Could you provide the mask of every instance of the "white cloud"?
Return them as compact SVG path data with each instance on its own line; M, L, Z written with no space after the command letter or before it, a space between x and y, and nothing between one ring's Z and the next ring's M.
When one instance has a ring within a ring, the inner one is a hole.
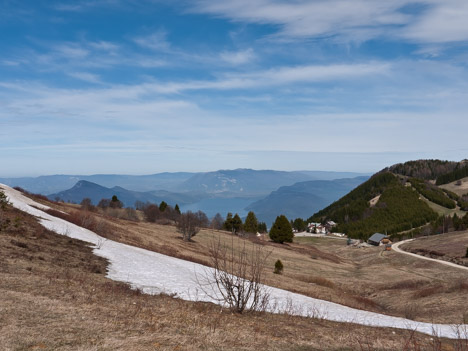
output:
M300 83L314 83L328 81L340 81L378 75L383 75L389 72L391 65L387 63L375 62L360 64L313 65L289 67L281 67L267 70L248 73L227 73L218 79L209 81L192 81L180 83L168 83L152 84L149 88L160 93L177 93L188 90L202 90L211 89L218 90L249 89L263 87L281 86Z
M401 38L420 43L442 43L468 40L468 3L464 0L389 0L385 1L365 0L317 0L313 1L299 0L295 1L277 0L234 0L228 1L206 0L198 0L192 7L193 12L206 13L240 22L278 25L278 30L276 36L285 39L334 37L350 41L362 41L378 37ZM416 10L410 11L404 10L409 6L416 5Z
M351 31L361 31L367 28L377 28L383 26L392 26L406 24L410 17L397 11L400 8L411 1L409 0L375 1L371 0L327 0L307 1L301 0L292 2L288 1L262 0L257 1L243 0L224 1L198 0L192 9L198 12L207 13L228 18L237 21L265 24L275 24L280 26L279 35L285 37L297 38L304 37L341 35Z
M67 44L69 43L65 44L62 44L55 47L55 52L61 56L66 58L73 59L82 59L88 56L90 52L89 51L89 50L77 44L73 43Z
M402 33L402 36L413 41L427 43L446 43L453 42L468 41L468 3L464 0L446 0L435 2L428 11L421 16L416 17L415 21L406 27Z
M166 51L170 49L170 44L167 39L167 32L164 30L160 30L156 32L149 35L135 38L133 41L142 47L157 51Z
M96 49L104 51L113 52L117 51L120 47L120 46L114 43L107 41L99 41L95 42L89 42L88 45L93 48Z
M70 76L79 80L85 81L91 83L97 84L101 84L103 83L99 76L98 75L87 72L68 72L67 74Z
M249 63L257 58L256 57L256 56L253 50L254 49L249 48L249 49L238 51L232 51L228 52L228 51L223 52L220 54L220 58L224 61L232 65L241 65Z

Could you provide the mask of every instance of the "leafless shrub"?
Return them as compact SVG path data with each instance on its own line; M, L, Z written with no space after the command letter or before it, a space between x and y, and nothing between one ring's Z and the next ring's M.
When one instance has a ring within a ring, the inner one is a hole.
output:
M311 276L301 275L303 276L299 276L298 279L304 282L308 283L312 283L320 286L327 287L332 289L335 288L335 284L331 281L323 277Z
M240 313L247 311L263 311L267 308L269 300L269 295L268 291L263 283L266 266L266 261L271 252L265 251L264 246L260 246L241 239L232 237L230 246L223 244L219 238L212 241L210 247L210 254L212 269L207 268L204 275L198 281L202 290L209 296L225 304L233 311Z
M107 240L107 239L100 237L99 237L97 242L95 246L95 248L99 250L100 249L101 249L104 244Z
M439 285L435 285L435 286L428 287L421 290L416 291L413 295L413 298L416 299L427 297L433 295L440 293L444 291L443 286Z
M382 305L371 299L364 296L360 296L352 295L351 298L366 309L386 310L386 306Z
M427 285L427 281L423 280L403 280L384 287L383 290L393 290L412 289L416 289L421 287L422 286Z
M454 292L468 290L468 281L464 280L466 281L458 281L450 286L448 290L448 292Z
M104 235L108 234L109 228L106 222L102 220L96 218L93 214L89 212L79 211L73 211L68 214L64 212L59 211L52 209L48 209L44 211L51 215L65 220L69 222L85 228L94 232L100 235Z
M408 303L404 306L403 313L405 318L408 319L413 320L416 318L420 311L420 309L419 305L412 303Z
M154 204L150 204L146 206L145 206L143 210L145 217L148 222L155 222L161 216L160 211L158 206Z
M210 225L210 228L217 230L221 230L223 228L224 220L222 216L218 213L212 218Z
M126 220L135 221L139 221L139 218L137 213L135 209L131 208L127 208L123 211L125 211L126 218L125 218Z
M92 204L92 200L89 198L85 198L80 202L81 208L82 210L91 211L95 211L96 209L96 207Z
M177 227L178 231L182 234L184 241L191 241L191 238L199 232L200 228L200 222L198 216L190 211L186 211L188 212L181 214L179 218L177 223Z

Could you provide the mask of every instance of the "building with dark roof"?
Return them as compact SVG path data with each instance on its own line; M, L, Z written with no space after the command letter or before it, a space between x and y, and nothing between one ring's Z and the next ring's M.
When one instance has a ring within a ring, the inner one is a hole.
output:
M375 245L375 246L379 246L382 240L388 238L388 236L384 234L378 233L374 233L368 240L368 244Z

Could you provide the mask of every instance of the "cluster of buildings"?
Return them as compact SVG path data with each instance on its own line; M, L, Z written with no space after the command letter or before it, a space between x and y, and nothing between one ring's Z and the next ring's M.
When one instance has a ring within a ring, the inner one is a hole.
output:
M313 223L308 223L307 228L307 232L318 234L328 234L333 230L331 229L337 225L338 224L333 221L328 221L324 224L320 223L316 223L312 222Z

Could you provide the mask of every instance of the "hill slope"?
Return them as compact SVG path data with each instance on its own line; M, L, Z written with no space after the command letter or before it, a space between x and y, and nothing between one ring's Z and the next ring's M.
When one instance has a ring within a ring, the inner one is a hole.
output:
M424 224L437 218L437 214L420 198L418 192L411 187L406 185L404 180L389 172L380 172L342 198L308 219L312 221L318 221L330 219L340 224L336 230L347 233L351 237L366 239L375 232L385 232L391 234L410 229ZM374 207L370 204L370 200L379 197Z
M48 197L53 200L58 198L66 202L72 202L79 203L85 198L90 198L95 205L103 198L110 199L115 194L121 202L122 201L125 207L133 207L136 201L159 203L165 201L173 206L175 203L184 204L200 200L195 196L165 192L140 192L132 191L119 187L107 188L91 182L80 180L72 188L58 193L49 195Z
M369 178L366 177L356 177L358 178L330 180L319 180L294 183L294 185L281 187L266 197L249 205L246 210L255 212L259 220L271 224L279 214L284 214L290 219L299 218L307 218L309 215L328 205L350 191Z
M118 175L108 174L86 175L55 175L35 177L11 178L0 178L0 183L12 186L18 186L32 193L40 193L46 195L57 193L69 189L75 185L78 181L83 180L97 184L106 187L120 186L133 191L147 191L159 189L171 190L178 187L182 183L194 175L194 173L180 172L170 173L167 172L150 175Z
M438 209L438 213L453 215L454 213L463 214L463 210L468 207L468 197L461 196L449 190L448 187L442 188L435 185L437 178L441 184L446 180L451 180L465 176L467 160L459 162L435 160L416 160L388 167L373 176L367 181L339 200L310 217L308 221L321 221L329 219L339 223L337 230L345 232L350 236L365 239L375 232L380 232L392 234L412 229L437 219L438 215L434 209Z

